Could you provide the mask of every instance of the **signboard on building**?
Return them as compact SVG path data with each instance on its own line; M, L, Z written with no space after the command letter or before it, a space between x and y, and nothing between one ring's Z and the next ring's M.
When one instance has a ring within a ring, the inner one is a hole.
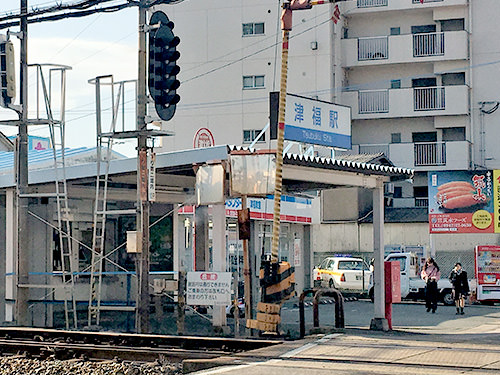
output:
M323 101L312 99L290 94L287 94L285 114L285 132L284 136L286 140L346 149L351 149L351 108Z
M231 305L231 272L207 272L187 272L186 299L186 303L189 305Z
M154 202L156 199L156 154L153 152L149 152L151 153L148 153L148 187L148 195L149 201Z
M302 257L301 244L301 240L299 239L294 239L294 267L300 267L302 262L301 263Z
M494 182L493 171L445 171L441 172L428 172L429 222L430 233L489 233L500 232L494 223L494 216L498 214L498 202L495 209L494 199L496 201L494 192L498 182Z
M213 147L215 144L213 135L209 129L205 128L200 128L196 133L194 137L193 143L193 147L196 148L200 148Z

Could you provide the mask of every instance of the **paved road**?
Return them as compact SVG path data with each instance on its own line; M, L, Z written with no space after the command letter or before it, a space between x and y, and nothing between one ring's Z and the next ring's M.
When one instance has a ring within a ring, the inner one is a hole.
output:
M375 332L367 329L373 313L373 306L368 300L345 303L345 311L347 327L344 331L326 335L311 335L302 340L292 341L266 349L238 354L234 357L224 359L219 363L225 366L197 372L201 375L222 374L233 375L285 375L296 374L319 375L333 374L338 375L359 375L363 374L380 375L455 375L467 373L474 374L500 374L500 348L498 344L500 329L500 307L494 307L475 305L466 308L466 316L456 315L453 307L439 307L436 314L427 313L422 303L402 303L394 306L394 332ZM291 330L298 326L298 311L291 302L283 312L284 326ZM333 305L321 305L320 310L320 324L333 324ZM306 310L306 319L312 321L312 310L309 306Z
M500 321L500 306L473 305L465 307L465 315L455 315L456 309L452 306L439 305L436 314L427 313L424 304L420 302L406 302L393 305L393 328L400 330L410 330L420 332L445 332L451 330L465 330L484 325L488 325ZM345 302L344 306L346 327L366 328L370 326L370 322L373 316L373 304L368 300ZM282 313L283 329L290 332L293 337L298 336L299 324L299 311L295 303L288 303ZM322 305L319 310L320 326L334 326L334 304ZM312 307L305 307L306 330L311 329L313 320L312 315Z

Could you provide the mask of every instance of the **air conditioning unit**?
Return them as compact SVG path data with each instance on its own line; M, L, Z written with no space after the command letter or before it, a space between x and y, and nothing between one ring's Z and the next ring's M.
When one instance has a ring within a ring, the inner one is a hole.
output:
M386 183L384 186L384 194L387 195L394 194L394 184L392 183Z

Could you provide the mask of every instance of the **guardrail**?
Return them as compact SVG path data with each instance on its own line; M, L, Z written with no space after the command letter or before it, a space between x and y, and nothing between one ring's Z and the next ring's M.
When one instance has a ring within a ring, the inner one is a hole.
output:
M438 32L434 33L419 33L413 35L413 57L440 56L444 55L445 49L445 39L444 32Z
M369 90L359 91L358 100L358 108L360 114L385 113L389 113L389 90L385 89L383 90Z
M388 46L388 36L381 36L383 37L378 37L358 38L358 61L376 60L387 59L389 55Z
M359 8L378 7L383 6L387 6L388 4L388 0L357 0L357 7Z

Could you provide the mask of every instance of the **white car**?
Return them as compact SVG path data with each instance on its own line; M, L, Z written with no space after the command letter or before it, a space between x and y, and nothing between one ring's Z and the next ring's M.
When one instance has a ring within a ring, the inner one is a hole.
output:
M364 260L360 258L346 257L328 257L321 262L313 271L313 278L315 285L323 287L335 288L341 291L357 293L363 293L368 291L369 281L371 274L368 266Z

